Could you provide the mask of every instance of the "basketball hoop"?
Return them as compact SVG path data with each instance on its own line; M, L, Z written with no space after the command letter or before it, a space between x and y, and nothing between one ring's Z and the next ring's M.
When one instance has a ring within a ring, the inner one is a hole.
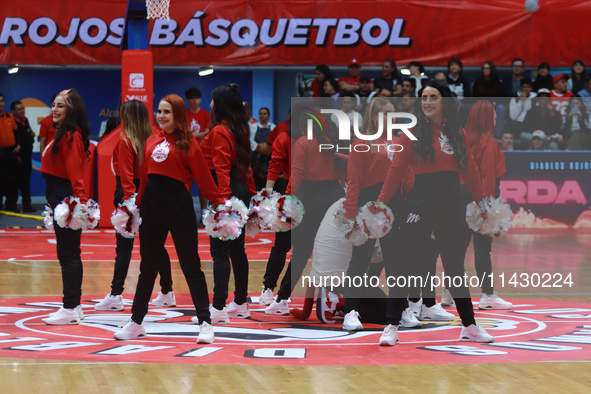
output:
M170 19L169 14L169 10L170 0L146 0L147 14L147 19L166 19L168 22Z

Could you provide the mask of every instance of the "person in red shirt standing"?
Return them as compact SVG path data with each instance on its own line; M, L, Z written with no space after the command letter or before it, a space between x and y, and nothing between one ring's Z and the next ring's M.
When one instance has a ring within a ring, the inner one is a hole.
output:
M212 129L203 142L203 149L222 198L229 199L233 196L239 199L248 207L252 195L257 194L250 166L251 152L248 121L244 109L238 85L234 83L220 85L212 91ZM244 244L246 236L243 231L237 239L224 241L210 236L210 252L213 260L214 282L214 295L210 311L213 324L229 324L229 318L250 318L247 300L249 266ZM235 298L226 308L231 267L234 273L235 285Z
M210 123L210 113L206 110L200 107L202 96L202 92L197 88L193 87L186 90L185 95L190 107L187 110L187 120L193 136L201 143L203 139L209 131Z
M89 152L89 143L90 127L84 102L76 90L71 89L62 91L53 101L52 110L53 123L57 126L57 134L44 151L41 160L42 164L41 171L46 182L46 196L48 203L53 210L67 197L71 196L78 197L83 205L83 211L88 200L85 189L83 171ZM63 290L63 307L43 322L49 325L62 325L79 324L83 316L80 304L82 290L83 268L81 258L80 242L82 230L76 230L61 227L54 221L54 229L56 237L57 253L62 272Z
M55 138L56 130L53 124L53 118L51 114L42 120L40 127L39 133L40 143L40 152L43 153L47 144ZM51 101L51 107L54 101L57 96L57 93L52 96Z
M116 189L114 195L114 204L115 208L132 198L139 188L140 180L140 167L142 163L144 147L147 140L153 133L147 108L143 102L134 100L123 103L119 112L122 120L121 127L114 132L120 132L120 138L113 152L113 168L116 175ZM102 301L95 305L95 310L104 311L120 311L124 309L124 305L122 296L133 249L134 238L127 238L116 232L116 253L111 291ZM176 299L172 289L171 266L169 255L164 247L162 253L162 265L159 269L161 290L157 298L151 302L156 306L176 306Z
M415 171L415 182L406 199L406 223L401 223L401 227L393 241L398 243L395 257L384 253L387 277L397 277L409 275L409 267L419 267L423 252L433 232L440 252L446 276L463 278L465 249L464 241L466 208L461 198L460 172L475 201L481 201L484 197L478 171L473 157L464 144L458 113L459 103L447 86L437 81L431 81L423 88L421 105L423 116L419 116L417 125L413 130L416 142L404 133L400 139L401 151L395 154L378 198L379 202L388 203L398 189L409 166ZM459 285L454 281L450 289L463 325L459 340L479 342L491 342L495 339L475 322L473 307L468 286L465 282ZM398 342L398 325L407 306L408 286L390 287L386 317L388 323L379 341L381 346L395 346ZM422 305L424 312L437 306Z
M211 176L200 146L192 135L187 123L185 103L179 95L169 94L161 100L158 107L157 120L162 131L150 137L146 142L141 170L140 188L136 200L142 220L139 233L141 261L139 278L133 303L131 319L118 331L113 335L115 339L125 340L145 338L146 332L142 323L148 309L148 305L157 274L161 263L161 252L164 247L169 231L171 233L182 270L187 282L200 327L197 343L214 343L214 333L210 324L209 301L206 279L201 267L198 251L197 223L190 191L193 180L205 196L216 206L223 201Z

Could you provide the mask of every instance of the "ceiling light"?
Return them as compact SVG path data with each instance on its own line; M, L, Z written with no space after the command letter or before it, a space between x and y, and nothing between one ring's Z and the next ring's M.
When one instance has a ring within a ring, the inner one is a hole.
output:
M18 72L19 70L19 69L18 65L13 65L15 66L10 66L8 69L8 73L10 74L14 74Z
M205 76L213 74L214 70L212 67L204 67L200 69L198 73L200 77L201 76Z

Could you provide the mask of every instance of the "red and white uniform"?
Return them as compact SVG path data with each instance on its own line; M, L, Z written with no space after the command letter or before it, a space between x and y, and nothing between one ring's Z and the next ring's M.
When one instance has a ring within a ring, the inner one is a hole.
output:
M472 154L468 148L466 154L468 162L466 168L460 170L456 159L453 154L453 149L443 131L442 127L432 123L433 148L435 149L434 162L430 161L425 162L421 160L418 164L413 163L413 147L414 141L410 140L406 134L401 135L399 143L404 149L396 154L388 171L384 185L378 199L380 202L388 203L399 187L406 173L408 167L412 165L415 175L447 171L452 171L459 172L465 181L467 186L475 201L481 201L485 196L482 189L479 172Z
M59 143L59 152L53 156L51 150L56 139L52 139L42 154L41 163L41 172L65 179L69 180L72 186L74 197L78 197L82 203L86 203L88 199L85 191L84 180L84 168L86 161L83 139L79 129L71 135L68 131L61 139Z
M40 127L39 136L40 138L47 137L47 144L53 140L54 139L57 132L53 125L53 119L52 115L49 115L42 120Z
M568 107L569 98L573 96L573 93L569 92L568 91L562 94L557 93L553 88L550 92L551 102L552 106L564 117L566 110L567 105Z
M202 194L215 205L223 203L217 188L209 170L207 163L199 145L194 139L190 140L190 150L186 153L181 151L176 148L174 144L176 133L168 134L163 131L151 136L146 142L144 150L144 157L141 168L140 189L135 203L139 206L145 189L148 175L153 174L165 176L180 181L184 183L189 192L194 179Z
M208 164L208 168L216 171L219 192L222 198L227 199L231 198L232 194L230 186L230 176L232 169L236 164L236 154L235 141L231 131L225 125L221 124L214 127L203 140L203 151ZM251 196L257 193L254 181L252 177L252 171L249 167L248 173L242 176L242 177L248 188ZM246 131L244 131L245 137L244 142L245 146L249 146L249 142Z

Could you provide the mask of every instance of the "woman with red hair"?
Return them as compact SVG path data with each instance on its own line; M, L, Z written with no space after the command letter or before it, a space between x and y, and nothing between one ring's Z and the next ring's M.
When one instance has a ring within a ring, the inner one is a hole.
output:
M197 343L214 343L214 333L211 324L208 293L206 280L201 268L197 242L197 224L190 189L194 179L205 197L216 206L223 202L215 183L208 169L207 163L198 142L193 138L187 121L184 101L179 96L172 94L164 97L158 105L157 120L162 131L150 137L145 144L144 157L141 169L140 187L136 201L139 207L142 220L139 233L141 261L139 277L132 309L131 319L114 335L115 339L127 340L146 338L146 332L142 324L161 262L161 253L169 232L173 238L180 265L187 282L196 311L200 327Z

